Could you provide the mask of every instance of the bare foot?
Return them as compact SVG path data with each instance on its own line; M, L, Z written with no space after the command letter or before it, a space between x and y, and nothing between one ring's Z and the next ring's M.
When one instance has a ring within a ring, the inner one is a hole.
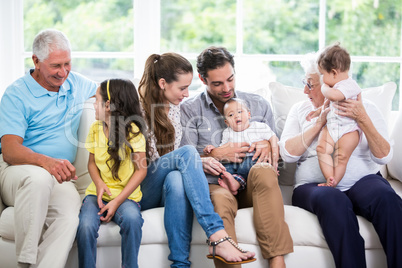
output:
M329 177L327 180L327 182L325 183L318 184L318 186L323 186L332 187L336 186L334 184L334 179L333 177Z
M284 256L278 256L274 257L270 259L269 260L269 267L272 268L286 268L286 265L284 260Z
M225 181L220 178L218 180L218 184L222 187L226 189L232 193L233 195L237 195L238 191L234 191L234 192L230 190L228 185L227 185Z
M223 258L227 261L234 262L239 262L245 260L251 259L255 256L254 252L247 251L246 253L243 253L234 247L230 242L226 241L223 242L218 244L215 249L215 254ZM210 236L210 241L217 241L229 235L227 233L225 230L219 230ZM213 248L211 245L209 248L209 253L212 254L213 252Z
M218 181L219 185L224 188L229 190L233 195L236 195L238 192L239 187L240 189L240 183L234 179L234 178L231 173L224 171L226 172L223 172Z

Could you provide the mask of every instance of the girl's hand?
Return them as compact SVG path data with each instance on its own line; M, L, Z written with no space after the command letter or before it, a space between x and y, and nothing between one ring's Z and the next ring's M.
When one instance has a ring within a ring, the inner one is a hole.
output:
M110 196L112 195L112 194L109 189L103 181L100 182L100 183L96 185L97 199L98 205L101 210L105 205L102 201L102 197L105 192Z
M119 205L115 200L111 200L107 205L102 207L98 214L98 215L102 215L100 218L100 220L106 222L110 222L119 206ZM103 216L103 215L107 210L106 216Z

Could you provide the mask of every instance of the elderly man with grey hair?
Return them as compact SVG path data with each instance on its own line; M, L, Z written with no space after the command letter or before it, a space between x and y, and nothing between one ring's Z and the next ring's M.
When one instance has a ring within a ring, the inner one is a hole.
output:
M18 79L7 88L0 103L0 133L2 154L0 156L0 193L5 204L15 207L15 238L18 267L64 267L76 233L80 203L80 197L72 181L77 178L73 164L77 149L77 132L83 103L96 93L97 84L71 71L71 46L66 36L60 31L49 29L41 32L34 38L32 58L35 68L28 71L26 75Z

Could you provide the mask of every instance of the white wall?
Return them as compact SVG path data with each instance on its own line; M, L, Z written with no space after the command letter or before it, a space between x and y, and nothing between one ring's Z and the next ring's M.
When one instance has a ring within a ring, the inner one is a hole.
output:
M0 0L0 57L1 61L0 68L0 97L1 97L7 86L15 80L23 75L24 71L23 54L23 20L22 22L23 5L22 0Z

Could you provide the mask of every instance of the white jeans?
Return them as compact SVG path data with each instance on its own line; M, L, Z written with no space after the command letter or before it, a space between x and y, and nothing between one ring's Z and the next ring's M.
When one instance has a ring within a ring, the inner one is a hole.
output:
M31 165L19 165L11 166L4 162L0 154L0 192L5 205L14 207L15 227L15 239L17 260L19 264L25 263L30 264L34 267L64 267L70 250L74 241L79 220L78 216L81 204L80 197L73 182L66 182L60 185L53 176L46 170L40 167Z

